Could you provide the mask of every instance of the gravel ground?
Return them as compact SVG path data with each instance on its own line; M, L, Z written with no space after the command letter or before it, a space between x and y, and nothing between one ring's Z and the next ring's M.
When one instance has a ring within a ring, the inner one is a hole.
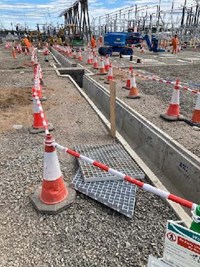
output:
M126 85L127 74L115 68L113 72L114 77L117 82L117 97L125 102L125 103L138 112L181 144L186 148L200 158L200 131L194 131L191 126L182 121L174 122L167 122L161 119L159 116L167 111L171 98L173 87L168 85L153 81L145 80L138 77L137 78L136 82L142 99L127 99L126 97L129 93L129 91L121 88ZM165 79L169 78L174 80L178 78L185 83L199 83L199 64L192 64L185 66L165 66L155 67L157 66L143 68L146 72L151 73ZM197 96L187 91L180 90L180 100L181 114L185 116L190 121L196 102ZM109 89L109 85L104 83L106 77L102 78L102 76L94 75L93 78L103 85L105 88ZM181 57L194 55L194 52L181 52ZM112 58L113 64L115 66L120 66L119 59ZM87 68L97 74L98 70L93 70L93 67L87 65ZM83 64L84 66L87 58L85 51ZM126 59L121 59L124 64ZM198 88L193 86L194 90ZM146 57L143 53L142 57ZM147 59L149 56L148 52ZM139 70L137 70L139 74Z
M26 113L24 117L23 128L19 130L11 129L0 133L1 153L0 171L1 178L0 187L0 233L0 267L57 267L64 266L85 267L99 266L122 267L126 266L141 267L146 266L148 255L152 254L158 257L162 256L165 226L168 219L177 219L171 208L158 197L138 189L136 205L134 218L130 220L81 194L77 193L76 201L72 207L55 216L37 214L30 202L29 196L42 180L43 142L44 134L32 135L27 131L32 122ZM58 78L53 71L44 71L44 82L46 86L46 94L48 101L42 104L48 120L52 122L55 128L54 135L58 143L73 148L75 144L104 144L112 141L107 130L95 113L70 82L65 78ZM5 89L14 87L17 83L32 84L32 75L28 72L1 72L1 87ZM65 180L69 182L77 169L77 164L74 158L58 152L61 167ZM4 69L10 69L10 61L6 60L10 52L0 48L0 66L3 62ZM49 66L41 55L41 62L43 70ZM14 108L10 112L14 113L23 112ZM26 103L28 113L32 104Z

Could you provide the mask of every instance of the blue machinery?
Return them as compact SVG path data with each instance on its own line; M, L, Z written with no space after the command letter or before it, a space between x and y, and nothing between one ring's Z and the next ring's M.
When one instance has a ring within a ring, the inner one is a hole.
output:
M149 36L146 34L143 38L139 33L127 32L121 32L115 33L109 32L104 35L104 47L100 47L99 50L99 54L103 56L107 55L112 56L112 52L117 52L123 55L133 55L133 49L129 47L132 45L137 46L141 46L142 41L145 40L147 44L149 51L158 52L162 52L166 51L158 48L158 39L154 36L152 34L152 37L151 42Z

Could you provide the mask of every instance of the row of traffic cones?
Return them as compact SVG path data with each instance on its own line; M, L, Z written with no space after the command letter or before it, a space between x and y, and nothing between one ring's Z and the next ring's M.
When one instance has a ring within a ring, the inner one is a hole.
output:
M72 204L75 199L75 191L69 187L64 181L55 147L55 141L51 134L47 133L45 137L44 155L43 166L43 178L42 185L38 187L34 193L31 197L31 201L38 211L44 213L55 214L59 212L67 207ZM197 206L193 212L193 222L191 226L191 229L197 232L200 232L200 206ZM130 83L130 88L132 88L131 83L134 84L133 72L131 72ZM35 69L34 79L35 78L41 77ZM34 104L38 106L36 101ZM40 112L41 119L42 117ZM136 87L136 83L134 86ZM112 72L109 73L112 74Z
M168 121L176 121L180 120L184 121L190 125L195 127L193 128L200 131L200 93L198 93L198 94L195 107L193 112L191 120L189 120L183 117L180 112L180 100L179 102L180 94L180 81L176 79L176 83L174 87L170 103L168 108L165 114L161 114L160 116L164 119Z
M177 80L172 96L170 104L166 112L166 113L159 115L164 119L170 121L183 120L189 124L193 126L195 126L200 127L200 100L199 93L197 99L197 100L193 114L191 120L187 120L180 114L179 95L179 81ZM105 62L105 64L102 58L101 57L100 66L98 64L98 60L97 56L92 50L88 49L89 53L88 54L87 64L89 65L93 65L93 69L99 69L99 72L96 74L103 75L107 75L107 77L105 83L109 84L109 80L113 80L113 71L112 66L107 55ZM129 95L126 97L134 99L136 98L140 98L140 97L136 83L135 75L134 74L132 68L132 66L130 66L128 74L128 78L126 82L126 85L122 88L130 90L129 91ZM141 52L143 53L144 52L141 48Z

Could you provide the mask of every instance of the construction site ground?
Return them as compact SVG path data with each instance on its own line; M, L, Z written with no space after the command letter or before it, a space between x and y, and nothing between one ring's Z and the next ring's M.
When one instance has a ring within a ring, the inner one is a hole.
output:
M167 122L160 118L160 114L166 113L172 96L173 86L143 78L136 76L136 82L141 98L139 99L127 99L130 90L122 89L126 84L128 73L123 71L127 71L131 63L136 74L152 77L154 75L162 79L166 79L170 81L180 80L181 84L185 85L194 90L199 91L200 89L199 75L200 59L200 55L198 51L189 50L185 50L175 55L170 53L161 53L157 54L150 52L140 53L140 50L136 49L134 53L135 58L142 58L142 64L137 64L129 61L129 57L121 58L115 56L111 57L111 62L113 66L113 75L116 82L116 91L117 97L165 132L182 145L197 156L200 157L200 143L199 139L200 131L193 130L191 126L182 121L172 122ZM197 94L193 94L189 91L180 89L180 109L181 113L186 119L191 120L197 98ZM88 51L83 51L83 61L79 63L94 73L93 78L109 90L109 85L104 83L108 76L101 76L97 74L100 70L95 70L92 65L87 65ZM143 59L155 58L165 58L166 62L166 65L158 66L151 64L149 60L147 65ZM178 58L186 62L188 58L187 64L177 61ZM78 63L80 61L70 58L70 61ZM123 70L119 70L120 67Z
M0 88L0 109L1 121L0 138L1 148L0 153L1 157L0 170L1 177L0 184L0 267L39 267L82 266L141 267L146 266L149 254L158 257L162 256L166 222L170 219L177 220L174 211L160 198L151 194L138 189L136 202L135 213L133 219L129 219L93 200L79 193L73 206L57 215L43 215L36 212L30 201L30 196L42 181L43 172L44 134L33 135L28 132L33 122L32 102L30 100L33 81L33 70L30 64L30 56L18 54L16 59L12 58L11 50L7 50L1 45L0 50L1 81ZM50 62L45 62L43 54L38 53L40 63L44 73L45 94L48 100L42 104L46 117L55 127L53 134L57 142L64 146L72 148L76 145L85 144L104 144L113 142L107 129L87 102L79 93L74 85L66 78L57 76L51 64L53 60L50 56ZM76 161L73 157L58 152L61 169L66 182L70 182L78 168Z

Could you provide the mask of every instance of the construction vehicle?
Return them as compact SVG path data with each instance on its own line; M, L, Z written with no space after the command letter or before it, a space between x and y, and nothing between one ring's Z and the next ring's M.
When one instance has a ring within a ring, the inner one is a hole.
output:
M136 32L129 31L127 32L120 32L116 33L110 32L105 34L104 37L104 46L99 48L98 53L102 56L108 55L111 56L113 52L117 52L121 54L122 55L133 55L133 49L129 47L135 46L133 47L141 47L143 41L146 41L149 51L158 52L165 52L165 50L161 49L158 48L158 38L156 38L153 34L150 41L149 35L147 35L141 36L140 33Z
M103 56L107 55L112 56L113 51L114 52L117 52L121 54L122 55L133 55L133 51L129 46L127 42L128 34L127 32L109 32L104 35L104 45L106 46L100 47L98 51L101 56Z
M155 37L157 36L152 35L151 38L151 42L149 36L147 33L143 38L143 40L145 40L147 44L147 46L149 50L149 51L158 52L165 52L165 50L163 49L159 49L158 46L158 38Z

